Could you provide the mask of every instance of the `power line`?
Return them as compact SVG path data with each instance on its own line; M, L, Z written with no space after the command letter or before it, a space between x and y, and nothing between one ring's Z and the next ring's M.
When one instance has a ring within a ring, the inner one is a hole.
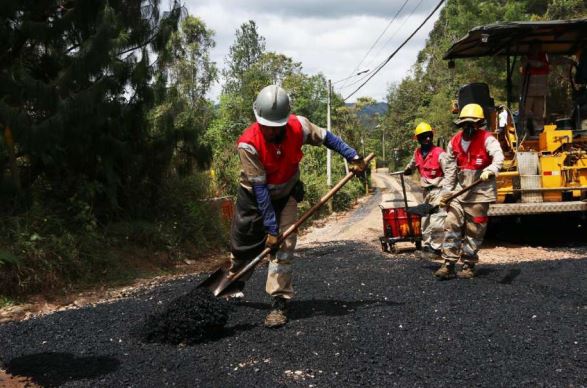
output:
M409 0L405 0L403 4L402 5L388 24L368 50L359 63L353 70L350 74L357 72L360 67L371 51L379 41L381 38L389 28L393 22L394 22L405 6ZM345 88L347 84L343 84L341 88ZM353 77L349 75L349 76L347 79Z
M333 85L337 83L339 83L363 74L366 73L367 73L371 70L368 69L366 70L365 70L349 76L340 80L334 81L332 81L332 83Z
M446 0L440 0L436 7L432 11L416 29L410 35L382 64L377 67L361 85L346 97L342 100L345 101L352 96L357 92L378 73L399 51L425 24L433 15L440 7L444 2Z
M381 46L377 53L374 57L369 63L369 68L375 71L381 64L374 66L375 61L379 56L379 55L388 44L396 35L402 28L410 18L414 14L421 4L423 0L419 0L419 1L409 14L408 16L404 18L403 22L401 24L386 41L383 46ZM347 83L342 87L338 89L342 91L360 83L364 80L369 77L370 74L367 74L357 79L350 83Z
M370 61L368 66L364 66L374 70L378 66L374 66L375 61L380 58L380 55L384 49L386 49L388 45L397 34L403 27L409 19L413 16L416 11L420 6L424 0L419 0L415 7L411 11L408 16L404 18L404 20L401 24L389 37L373 57L373 60Z

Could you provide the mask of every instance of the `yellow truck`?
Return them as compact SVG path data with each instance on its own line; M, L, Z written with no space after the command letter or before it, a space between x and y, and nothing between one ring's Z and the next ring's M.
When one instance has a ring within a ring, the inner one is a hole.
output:
M575 212L584 217L587 211L587 87L584 73L587 68L587 19L577 20L537 22L506 22L477 27L469 31L467 35L452 45L443 58L449 61L449 68L455 68L455 59L506 56L507 106L496 106L486 83L474 83L465 85L459 89L457 105L461 107L468 103L475 102L483 106L488 123L488 129L494 133L500 142L505 155L505 162L498 178L498 202L491 206L489 214L493 216L503 216ZM568 66L572 89L567 95L571 101L566 106L571 107L570 111L555 115L548 110L549 102L546 94L546 120L542 128L534 128L532 121L524 119L529 77L520 76L519 98L516 103L519 113L514 111L514 93L512 80L522 61L535 51L537 47L550 58L566 60ZM506 126L498 126L498 112L504 110L507 120Z

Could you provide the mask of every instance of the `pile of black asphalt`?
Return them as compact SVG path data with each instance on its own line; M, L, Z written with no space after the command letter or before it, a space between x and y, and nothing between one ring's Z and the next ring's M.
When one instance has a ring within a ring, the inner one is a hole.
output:
M504 265L480 264L478 279L438 281L431 274L440 264L417 260L410 252L399 255L384 254L374 245L349 241L298 250L294 270L297 298L291 303L290 322L282 329L266 329L262 322L269 309L269 301L264 291L266 268L258 268L245 289L245 299L229 301L233 310L220 333L192 341L159 338L155 343L147 341L135 331L150 318L158 316L169 330L174 330L173 319L160 314L169 310L169 303L186 294L205 278L204 274L167 283L157 288L111 302L0 326L0 361L11 374L30 377L43 386L87 387L224 386L392 386L586 386L587 379L587 259L541 261Z
M169 302L164 308L148 317L136 327L135 334L147 342L156 342L174 344L183 344L190 345L222 336L232 307L222 298L216 298L208 288L194 288L187 293Z

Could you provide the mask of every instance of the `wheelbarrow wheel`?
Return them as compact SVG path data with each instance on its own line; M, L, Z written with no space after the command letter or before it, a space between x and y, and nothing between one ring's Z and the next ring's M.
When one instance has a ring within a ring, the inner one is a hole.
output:
M416 250L421 250L422 248L422 242L420 241L416 241L415 244Z
M390 252L389 245L387 242L381 242L381 244L383 252L387 252L386 253Z

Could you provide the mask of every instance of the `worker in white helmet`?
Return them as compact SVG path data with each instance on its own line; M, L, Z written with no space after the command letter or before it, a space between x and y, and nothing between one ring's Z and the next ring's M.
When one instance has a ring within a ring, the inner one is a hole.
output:
M316 146L323 145L339 153L349 162L351 171L361 173L366 167L364 160L354 149L332 133L311 123L307 118L290 113L290 100L285 90L276 85L270 85L260 91L253 106L256 122L249 126L238 139L237 146L242 168L235 212L231 228L231 273L235 273L255 257L267 246L274 249L270 256L266 286L266 291L272 298L272 308L265 320L265 327L278 327L287 323L287 303L294 295L291 264L297 237L295 233L290 235L278 247L278 235L297 221L297 203L302 200L303 188L300 179L299 164L303 157L302 146L308 144Z

